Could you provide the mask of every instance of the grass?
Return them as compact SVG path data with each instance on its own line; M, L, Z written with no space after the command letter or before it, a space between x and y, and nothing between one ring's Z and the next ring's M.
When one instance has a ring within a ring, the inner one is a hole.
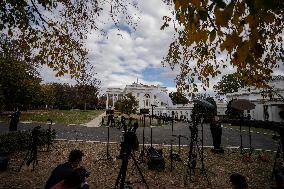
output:
M260 128L251 127L251 131L256 132L271 134L274 134L274 131L272 130ZM239 130L240 126L232 125L223 125L224 128L231 128ZM242 126L242 130L245 131L249 131L249 128L246 126Z
M35 110L37 111L33 111L21 112L20 121L24 121L41 122L46 123L48 119L52 119L53 123L72 124L80 124L85 123L90 121L99 115L104 111L100 110L89 110L85 111L81 110ZM3 121L8 121L8 120L7 116L0 119Z
M163 125L162 119L159 123L158 119L153 118L150 122L150 117L145 117L145 127L156 126L163 126ZM138 120L139 127L143 127L143 117L138 115L131 115L131 116L133 119L132 123L133 123ZM106 116L104 116L104 124L103 122L102 126L106 126L108 117ZM121 120L120 119L118 116L119 115L115 115L116 119L116 122ZM129 118L127 117L126 117L126 122L127 126L129 122ZM165 125L167 124L165 123L163 124ZM150 123L151 121L151 125Z

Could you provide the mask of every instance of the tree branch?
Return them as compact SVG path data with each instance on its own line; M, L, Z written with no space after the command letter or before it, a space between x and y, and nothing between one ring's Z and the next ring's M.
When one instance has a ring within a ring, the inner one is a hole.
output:
M33 0L31 0L31 2L36 12L39 16L42 21L48 25L48 23L43 17L41 13L40 13ZM44 29L47 30L44 24L43 25Z

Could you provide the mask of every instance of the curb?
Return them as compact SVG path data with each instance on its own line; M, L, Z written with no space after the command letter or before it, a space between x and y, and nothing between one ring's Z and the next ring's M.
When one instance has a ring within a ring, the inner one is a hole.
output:
M58 141L75 142L83 142L96 144L95 143L107 144L107 142L100 141L84 140L76 140L60 139L54 139L54 141ZM152 146L159 146L170 147L172 146L170 144L152 144ZM238 149L241 147L239 146L228 146L223 148L227 149ZM256 149L252 149L255 151L259 151L272 152L276 153L277 151L270 150ZM109 144L120 144L120 142L109 142ZM204 148L213 148L213 146L204 146ZM180 145L182 147L187 147L190 145ZM172 145L174 147L178 147L179 145L174 144ZM147 143L148 144L144 144L146 146L151 146L151 144ZM249 150L251 148L242 148L245 150ZM140 145L138 146L143 146L143 144L138 144Z
M263 133L256 131L258 132L254 131L251 131L251 133L254 133L262 135L267 135L272 136L275 134L267 133ZM221 128L226 129L234 131L238 131L239 133L239 129L236 129L227 127L223 127ZM247 130L242 130L242 132L250 132Z

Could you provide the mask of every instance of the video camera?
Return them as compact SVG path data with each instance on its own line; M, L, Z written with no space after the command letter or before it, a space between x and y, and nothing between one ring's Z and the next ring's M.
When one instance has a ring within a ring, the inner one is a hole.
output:
M121 152L124 153L131 153L131 151L137 151L139 148L139 142L136 133L136 131L138 127L138 122L136 122L127 129L125 127L124 134L124 138L122 142L121 143Z

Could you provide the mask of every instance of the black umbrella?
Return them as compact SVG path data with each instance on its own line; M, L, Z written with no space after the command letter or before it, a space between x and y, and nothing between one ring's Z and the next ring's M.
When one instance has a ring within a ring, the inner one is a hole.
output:
M197 99L199 100L193 100L194 103L199 105L205 108L207 108L214 109L214 105L207 101L202 99Z
M243 99L239 99L237 100L233 100L231 103L231 107L236 109L239 110L251 110L255 108L255 104L249 101L250 100Z

